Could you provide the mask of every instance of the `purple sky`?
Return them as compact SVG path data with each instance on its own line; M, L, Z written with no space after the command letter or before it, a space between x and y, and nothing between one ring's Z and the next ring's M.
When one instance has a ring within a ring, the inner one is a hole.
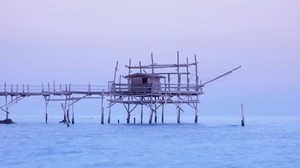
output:
M26 84L39 84L54 80L64 83L86 84L90 81L95 84L106 84L108 80L112 80L114 68L116 61L120 61L120 73L127 74L124 67L130 57L135 65L140 60L146 63L150 63L150 52L154 53L155 63L176 63L176 51L180 51L183 60L196 54L200 62L200 78L205 81L238 65L242 65L242 69L222 80L206 87L205 94L201 97L203 113L225 113L229 111L239 110L239 103L244 102L247 113L266 114L293 114L299 116L300 108L300 16L299 8L300 0L248 0L244 1L236 0L223 1L219 0L159 1L155 0L143 1L134 0L110 1L87 0L83 1L76 0L72 1L36 0L18 1L0 1L0 33L1 83Z

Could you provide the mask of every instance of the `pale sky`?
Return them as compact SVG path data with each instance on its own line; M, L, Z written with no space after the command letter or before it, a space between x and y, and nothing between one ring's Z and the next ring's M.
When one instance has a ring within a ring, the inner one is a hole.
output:
M64 83L86 84L90 82L94 84L105 84L113 78L113 72L116 61L120 63L120 73L126 75L127 71L124 67L130 57L134 65L141 61L150 64L150 53L154 52L155 63L176 63L176 52L180 51L182 61L187 57L192 58L195 53L200 63L199 73L202 80L206 81L236 66L242 65L242 69L223 79L204 88L205 95L201 97L201 112L223 114L239 111L239 104L243 101L246 113L268 115L278 114L287 115L299 115L300 107L300 1L296 0L194 0L180 1L176 0L162 1L154 0L148 1L132 0L112 1L90 0L75 0L71 1L61 0L8 0L0 0L0 40L1 76L0 83L27 84L38 84L55 81Z

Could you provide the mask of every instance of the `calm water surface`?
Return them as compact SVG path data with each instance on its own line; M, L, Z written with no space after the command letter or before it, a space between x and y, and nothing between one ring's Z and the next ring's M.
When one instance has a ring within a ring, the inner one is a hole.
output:
M237 124L230 124L232 120L228 120L220 118L203 121L201 124L163 124L143 125L139 124L133 125L121 124L101 125L96 122L80 122L67 128L66 125L53 122L46 125L41 122L34 122L26 121L11 125L0 125L0 135L1 139L0 148L0 161L1 167L238 167L299 167L300 163L300 119L296 117L286 118L279 117L272 119L247 121L246 127L242 127Z

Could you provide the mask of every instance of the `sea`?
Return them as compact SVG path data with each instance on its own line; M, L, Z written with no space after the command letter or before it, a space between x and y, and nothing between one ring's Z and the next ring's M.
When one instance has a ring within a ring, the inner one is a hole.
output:
M82 167L88 168L101 167L113 168L118 167L158 167L175 168L194 167L213 168L217 167L240 168L300 168L300 116L294 116L258 116L245 118L245 127L240 126L240 121L233 117L223 116L200 117L199 123L187 122L177 124L175 120L164 123L150 124L144 123L128 124L124 122L100 125L99 118L77 118L75 124L69 127L52 119L47 125L42 118L15 118L16 124L6 125L0 124L0 167L10 168L21 167L52 167L69 167L73 168Z

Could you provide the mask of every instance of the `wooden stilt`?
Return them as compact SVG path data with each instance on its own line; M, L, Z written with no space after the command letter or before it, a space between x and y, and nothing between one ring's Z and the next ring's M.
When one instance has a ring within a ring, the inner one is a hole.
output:
M69 119L66 112L66 104L65 106L62 102L61 106L64 112L64 120L61 122L65 121L67 125L68 128L69 126Z
M200 87L199 89L199 84L198 69L198 64L196 55L194 55L195 67L195 73L196 77L195 81L196 85L196 90L194 91L199 91ZM198 108L199 100L199 96L198 94L196 98L195 113L195 118L194 122L197 123L198 123Z
M177 108L177 122L179 125L180 121L180 113L181 111L179 105Z
M178 104L180 101L180 96L179 92L180 94L181 81L181 77L179 63L179 51L177 51L177 77L178 75L177 87L178 95L177 93L178 100ZM180 112L179 103L177 106L177 123L180 123Z
M149 124L152 124L153 111L153 107L152 96L150 96L150 111Z
M156 97L155 100L154 110L155 116L155 123L157 123L157 108Z
M195 109L195 118L194 123L198 123L198 107L199 101L199 97L198 94L196 98Z
M72 98L72 124L75 124L74 113L74 98Z
M241 106L241 113L242 117L241 122L241 126L245 126L244 118L243 105L242 103Z
M141 124L143 124L143 102L141 105ZM143 98L141 98L141 101L143 101Z
M111 111L112 105L109 105L109 109L108 120L108 124L110 124L110 119L111 121L110 117L111 119ZM109 96L112 97L110 99L113 97Z
M9 117L8 114L9 116L8 107L8 99L7 90L7 86L5 82L4 86L5 92L5 104L6 116L6 120L10 119L9 118Z
M129 103L128 103L127 116L127 124L129 124L130 123L130 97L128 97L128 101Z
M151 105L150 113L149 122L149 124L152 124L153 110Z
M45 121L46 125L48 121L48 106L49 100L47 96L44 96L45 100Z
M164 104L162 104L162 117L161 122L164 123Z
M101 104L101 123L103 126L104 122L104 109L103 105L104 97L104 90L102 91Z

